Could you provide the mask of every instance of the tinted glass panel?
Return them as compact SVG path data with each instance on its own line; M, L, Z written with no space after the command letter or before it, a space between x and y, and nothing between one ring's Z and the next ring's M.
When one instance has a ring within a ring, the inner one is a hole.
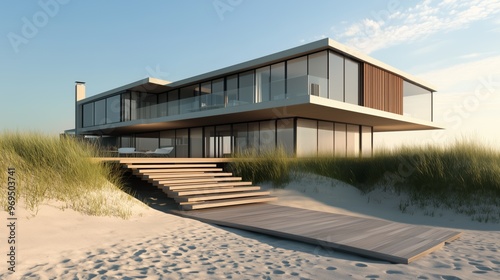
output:
M359 155L360 143L360 137L359 126L355 125L347 125L347 156L357 156Z
M294 155L295 151L294 146L294 120L292 119L283 119L277 121L277 147L281 149L283 149L286 154L291 156Z
M102 125L106 123L106 115L105 117L106 111L106 105L105 107L106 101L104 100L98 100L100 101L96 101L94 107L94 117L95 125Z
M201 128L191 128L190 131L190 157L200 158L203 157L203 129Z
M328 98L327 77L327 64L328 60L326 51L323 52L312 54L308 56L308 64L309 70L308 68L309 78L309 85L310 95L314 95L322 97Z
M211 158L215 157L215 127L211 126L212 127L205 127L204 130L204 135L205 153L205 157L211 157Z
M226 81L227 93L226 92L228 101L227 102L227 106L233 106L237 104L238 96L238 75L235 75L227 77Z
M329 98L335 100L344 102L344 59L343 57L332 52L330 52L329 55Z
M181 114L188 113L195 111L197 111L199 104L195 99L195 95L198 90L198 85L190 85L192 86L185 87L180 89L180 112Z
M169 131L164 131L160 132L160 146L161 148L172 147L174 148L172 152L168 155L175 157L176 156L175 139L175 130L167 130Z
M225 100L224 83L224 79L223 78L212 81L212 88L213 104L217 107L225 107Z
M407 116L424 120L431 121L432 119L432 96L431 92L413 84L405 81L403 83L403 114Z
M233 125L234 145L234 152L237 153L241 153L247 150L247 125L248 124L244 123L242 124L237 124Z
M346 143L347 141L346 137L347 131L346 124L343 124L335 123L335 133L334 137L335 143L335 155L343 157L346 156Z
M130 93L125 93L123 94L122 95L122 121L130 121L131 119L131 110L130 105L131 107Z
M177 90L172 91L168 92L168 115L175 115L179 114L179 91Z
M307 65L307 56L306 56L287 61L287 96L291 97L295 96L304 95L308 95L308 88Z
M121 106L120 95L118 95L107 98L106 103L106 107L107 123L113 123L120 122L120 117L121 113L120 110Z
M330 122L319 121L318 124L318 154L321 155L328 156L332 156L334 153L334 123Z
M176 139L175 146L177 151L176 153L176 157L180 157L184 158L189 157L188 149L189 139L189 130L187 129L178 129L180 130L176 130Z
M266 67L260 68L256 70L256 103L270 100L270 66Z
M317 137L317 121L315 120L298 119L297 122L297 156L312 156L317 154L317 147L318 149L317 142L318 138Z
M262 152L260 153L276 149L275 148L276 139L275 137L276 129L275 124L275 120L271 120L269 121L264 121L260 122L260 132L259 136L260 152Z
M254 72L253 70L240 74L239 77L239 102L242 104L254 103Z
M153 151L159 147L159 133L143 133L141 134L136 134L136 150L139 151Z
M353 61L345 58L345 102L348 103L359 105L359 63Z
M271 78L270 76L271 84L271 100L285 99L285 64L284 62L276 64L272 65L271 66Z
M205 82L201 84L200 93L200 105L201 109L208 109L212 107L213 106L212 97L211 92L212 94L212 85L210 81L209 82Z
M229 125L226 125L222 126L216 126L216 135L215 144L216 148L215 155L217 157L229 157L231 154L231 149L232 145L231 140L231 126Z
M159 117L163 117L168 115L167 110L167 93L163 93L158 96L158 115Z
M259 140L260 142L259 135L259 123L257 122L253 122L248 124L248 148L250 152L257 153L259 152Z
M94 103L83 104L83 127L89 127L94 125Z

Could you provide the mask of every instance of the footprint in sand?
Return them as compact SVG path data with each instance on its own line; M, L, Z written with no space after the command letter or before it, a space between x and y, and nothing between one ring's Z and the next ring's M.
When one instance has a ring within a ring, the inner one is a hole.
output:
M367 265L363 263L356 263L355 266L358 267L367 267Z
M381 277L378 275L368 275L364 278L371 279L377 279Z

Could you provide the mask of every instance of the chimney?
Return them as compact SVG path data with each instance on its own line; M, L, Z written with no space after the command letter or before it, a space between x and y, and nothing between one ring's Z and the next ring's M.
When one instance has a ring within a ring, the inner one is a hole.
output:
M85 99L85 82L77 81L75 83L75 135L79 135L79 130L82 126L82 113L81 106L78 106L78 102L84 99Z
M77 102L85 98L85 82L77 81L75 83L75 101Z

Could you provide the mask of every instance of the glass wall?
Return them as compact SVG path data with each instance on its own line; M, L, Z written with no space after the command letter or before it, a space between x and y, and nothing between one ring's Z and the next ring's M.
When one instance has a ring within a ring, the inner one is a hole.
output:
M188 147L189 141L189 130L187 129L179 129L175 131L175 141L176 157L185 158L189 157L189 149L188 151L189 145Z
M105 99L97 101L94 104L94 119L95 125L102 125L106 124L106 103Z
M240 104L249 104L254 103L254 71L253 70L239 74L239 100L238 100Z
M318 154L320 155L329 156L333 156L334 154L334 123L332 122L319 121L318 124Z
M275 100L284 99L285 97L285 62L275 64L271 65L271 74L270 78L271 84L271 100Z
M403 115L428 121L432 121L432 93L425 89L413 84L403 80Z
M277 141L277 147L283 149L286 154L292 157L295 153L295 138L294 123L294 119L281 119L277 121L276 125L277 131L276 135Z
M287 79L286 90L287 98L295 96L304 95L308 95L307 67L307 56L303 56L298 58L287 61Z
M122 120L123 122L132 120L131 119L131 96L130 92L126 92L128 93L123 93L121 96L122 102L121 100L122 110Z
M87 127L94 126L94 103L87 103L89 104L85 104L84 103L82 112L83 114L83 127Z
M248 127L247 123L240 123L242 124L237 124L233 125L234 146L233 151L238 154L240 154L248 149L247 132Z
M260 140L259 133L259 123L257 122L251 122L253 123L248 123L248 130L247 134L248 138L247 146L248 144L248 149L250 152L259 153L259 144Z
M227 105L229 106L233 106L237 105L238 95L238 77L237 75L233 75L226 78L226 85Z
M276 143L276 139L275 135L276 131L276 122L275 120L271 120L269 121L264 121L260 122L259 144L259 152L261 153L270 151L274 149L275 149Z
M271 100L270 99L270 89L271 91L270 84L271 86L270 81L271 73L270 66L266 66L268 67L263 67L256 70L256 98L255 102L258 103Z
M203 128L199 127L200 128L194 128L190 129L190 140L189 144L190 150L190 157L196 158L200 158L203 157Z
M225 107L226 101L224 87L224 79L222 78L212 81L212 91L213 101L212 103L217 107Z
M189 112L197 111L199 107L199 102L195 102L194 97L198 94L196 94L199 90L199 89L198 85L192 85L190 86L181 88L179 98L180 96L179 106L179 110L181 114L191 113Z
M175 143L176 139L175 134L175 130L168 130L166 131L162 131L160 132L160 136L159 147L164 148L168 147L172 147L174 148L172 152L171 151L170 156L175 157L176 157L176 150Z
M344 59L343 57L332 52L329 52L329 98L335 100L344 102Z
M179 90L174 90L167 93L168 105L167 104L168 110L168 115L170 116L179 114Z
M224 125L220 126L216 126L215 150L215 157L227 157L231 155L232 151L231 125Z
M360 103L359 94L360 96L359 85L360 81L359 80L359 63L352 60L346 58L345 61L345 102L357 105L361 104Z
M335 151L335 156L344 157L346 156L347 143L347 139L346 135L347 133L347 129L346 124L336 123L335 124L335 136L334 134L335 143L334 147Z
M121 108L121 99L120 95L116 95L106 99L106 115L107 123L113 123L120 122L121 120L120 110Z
M135 137L135 142L136 146L135 147L137 151L153 151L159 147L159 138L160 134L158 133L144 133L140 134L136 134Z
M298 157L305 156L313 156L317 155L318 147L317 122L316 120L298 119L297 121L296 136L297 142L296 153Z
M327 55L327 51L316 53L308 56L308 69L310 89L310 95L320 96L321 97L328 98L328 89L327 84L328 84L327 66L328 62Z
M214 126L204 127L204 137L205 153L205 157L215 157L215 144L216 146L215 138L216 140L215 133L215 128Z
M347 133L346 144L347 142L346 150L347 156L357 156L359 155L360 147L360 127L357 125L352 125L348 124L347 127Z
M372 144L372 127L365 126L361 126L361 134L362 132L361 139L361 152L363 157L371 157L373 149Z

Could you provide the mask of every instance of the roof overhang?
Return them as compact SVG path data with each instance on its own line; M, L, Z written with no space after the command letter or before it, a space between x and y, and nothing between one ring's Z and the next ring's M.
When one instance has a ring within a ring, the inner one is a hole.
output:
M85 103L91 101L96 100L113 95L117 93L128 91L133 91L153 93L161 93L171 89L169 81L148 77L149 78L142 79L116 88L87 98L79 101Z
M166 130L171 129L219 125L231 123L247 122L296 117L369 126L373 127L374 132L444 129L431 122L420 120L397 114L323 98L305 95L283 100L270 101L261 103L237 106L165 117L152 119L131 121L117 124L106 125L88 129L81 129L81 133L119 135Z

